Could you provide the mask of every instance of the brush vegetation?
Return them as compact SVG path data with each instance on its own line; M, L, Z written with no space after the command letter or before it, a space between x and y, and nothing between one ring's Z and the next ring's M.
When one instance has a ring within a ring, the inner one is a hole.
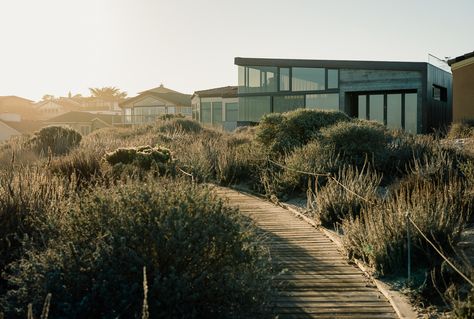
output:
M263 312L272 293L270 280L275 274L261 238L252 224L213 195L207 183L244 186L269 198L283 200L295 195L308 195L309 216L327 227L337 227L349 256L363 260L374 269L377 275L399 275L406 272L407 245L406 240L407 214L420 228L450 259L459 264L455 248L466 225L473 220L474 196L474 160L470 154L433 136L417 136L388 129L374 122L351 119L342 113L316 110L297 110L289 113L265 115L258 127L241 128L231 133L205 127L187 118L166 116L154 123L134 128L106 128L78 139L74 132L50 130L46 139L35 137L12 141L0 146L0 258L0 308L10 317L25 317L30 302L33 313L40 313L45 297L51 292L51 317L140 317L142 313L154 318L199 318L254 317ZM436 289L452 303L453 314L466 319L472 311L472 293L416 230L412 228L413 272L428 274L413 284L425 301L430 302ZM461 136L454 125L448 136ZM462 269L469 273L471 265ZM65 147L58 150L57 142Z

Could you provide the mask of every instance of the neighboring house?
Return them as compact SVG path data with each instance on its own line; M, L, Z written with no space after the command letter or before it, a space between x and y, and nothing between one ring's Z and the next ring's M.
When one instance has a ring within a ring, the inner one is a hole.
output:
M237 127L238 115L238 99L237 95L238 91L238 86L226 86L212 89L197 91L193 94L191 102L192 108L192 118L199 121L204 124L210 124L217 127L221 127L228 131L232 131Z
M453 75L453 121L458 122L464 120L474 120L474 52L472 52L449 60L448 63L451 67Z
M98 97L94 97L92 96L88 97L84 97L80 97L62 98L63 99L67 99L76 103L85 111L114 111L120 114L122 109L118 106L121 101L115 100L109 100Z
M34 107L33 101L21 97L15 96L0 96L0 113L13 113L18 114L24 119L30 120L34 120L38 119L38 115Z
M0 142L3 142L8 140L12 137L14 136L18 136L22 135L22 133L16 130L7 124L9 123L4 121L0 120Z
M71 128L77 131L82 135L86 135L98 129L106 127L112 127L113 115L107 114L96 114L87 112L83 112L73 111L49 119L44 122L47 126L59 126Z
M333 60L305 60L245 58L236 57L235 62L238 68L239 121L258 122L264 114L275 112L284 112L299 108L336 110L343 111L352 117L377 121L395 129L401 129L414 133L426 133L450 124L452 103L451 96L452 77L450 73L424 62L343 61Z
M118 123L113 124L123 124L127 125L134 124L140 124L153 122L160 116L164 114L180 114L191 117L191 95L185 94L168 89L161 85L159 87L139 93L137 97L130 98L119 104L119 105L123 111L123 119Z
M36 109L39 114L41 120L45 120L73 111L79 111L81 106L77 103L63 98L53 99L41 101L36 104Z
M28 120L21 120L21 116L19 114L7 113L2 113L0 116L0 142L8 140L12 137L15 136L27 135L32 134L37 131L43 127L43 123L38 121Z

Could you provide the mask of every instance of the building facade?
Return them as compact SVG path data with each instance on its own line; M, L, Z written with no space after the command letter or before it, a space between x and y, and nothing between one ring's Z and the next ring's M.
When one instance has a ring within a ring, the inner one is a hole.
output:
M378 121L393 129L401 129L414 133L426 133L443 127L450 123L452 103L451 97L452 75L428 63L414 62L349 61L242 58L237 57L234 62L238 67L238 90L239 104L238 121L251 122L258 122L264 114L275 112L285 112L300 108L332 110L343 111L352 117Z
M226 86L212 89L197 91L193 94L191 101L192 109L192 118L206 125L211 125L215 127L223 128L224 130L231 131L237 127L239 107L237 94L238 90L237 86Z
M459 122L465 120L474 120L474 51L447 61L451 67L453 75L453 122Z
M130 98L119 104L122 110L122 118L113 121L115 125L136 125L150 123L154 122L161 116L165 114L181 114L185 116L191 117L191 95L185 94L166 88L162 85L156 88L139 93L136 97Z

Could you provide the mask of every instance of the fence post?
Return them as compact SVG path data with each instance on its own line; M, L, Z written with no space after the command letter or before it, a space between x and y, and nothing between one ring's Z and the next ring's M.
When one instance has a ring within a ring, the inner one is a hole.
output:
M410 224L409 213L410 212L406 211L405 216L406 220L407 236L407 283L410 284L411 280L411 243Z

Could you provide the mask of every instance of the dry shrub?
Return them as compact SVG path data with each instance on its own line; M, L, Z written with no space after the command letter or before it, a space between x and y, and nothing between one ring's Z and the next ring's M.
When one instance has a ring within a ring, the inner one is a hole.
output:
M452 251L452 247L461 232L470 213L467 209L471 204L472 199L466 196L466 184L455 175L450 175L447 181L442 177L426 178L415 173L406 181L399 184L386 199L380 199L373 205L366 205L361 208L360 216L353 218L349 218L343 221L344 243L350 254L362 259L383 274L395 273L403 269L406 264L407 253L406 240L406 233L407 221L404 213L408 212L413 221L419 226L424 233L444 251L448 253ZM418 266L432 266L439 262L439 256L412 226L412 253Z
M448 134L448 138L457 139L474 137L474 120L465 120L457 123L453 123L450 128Z
M143 279L143 266L147 271L148 293L147 303L150 316L154 318L217 318L254 317L267 305L271 290L271 273L269 257L252 225L234 209L227 206L204 186L191 186L189 182L150 178L145 182L130 181L110 188L98 187L77 197L67 205L61 205L60 213L48 214L49 221L58 232L54 241L49 241L44 249L31 248L24 258L11 266L8 278L12 288L2 301L9 315L24 315L25 305L31 301L37 314L47 293L53 294L50 312L52 317L85 318L136 318L141 314L143 297L141 283Z
M324 226L333 226L333 224L338 223L347 218L353 218L359 215L362 208L367 205L371 205L366 201L373 202L377 200L377 190L381 181L381 176L371 169L367 167L360 169L353 166L345 165L339 169L338 173L335 177L338 182L333 179L328 179L327 184L316 191L314 204L316 217Z

